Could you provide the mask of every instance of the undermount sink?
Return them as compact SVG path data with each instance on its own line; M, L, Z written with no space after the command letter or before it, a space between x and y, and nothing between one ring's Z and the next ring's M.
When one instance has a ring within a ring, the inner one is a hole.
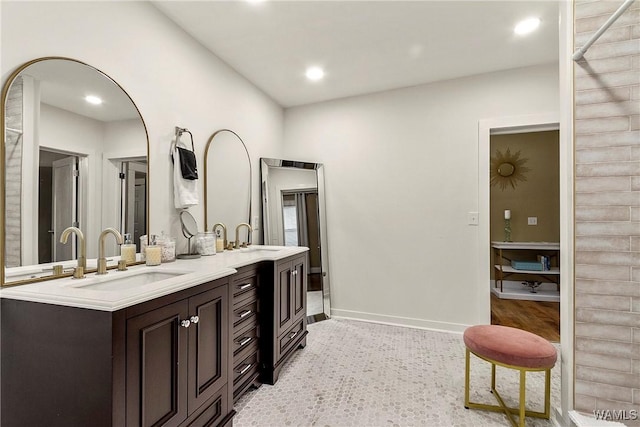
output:
M162 281L163 280L186 274L188 272L164 271L159 271L144 269L131 272L127 272L111 271L105 275L88 277L83 279L75 279L69 287L100 291L114 291L139 287Z

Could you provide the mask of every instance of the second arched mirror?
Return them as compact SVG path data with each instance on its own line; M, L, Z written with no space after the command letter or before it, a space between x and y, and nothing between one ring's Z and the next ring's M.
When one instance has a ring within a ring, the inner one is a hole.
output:
M249 153L245 144L238 134L228 129L223 129L215 132L209 139L206 145L204 157L204 211L205 231L210 231L215 224L220 223L224 224L227 228L230 241L235 237L234 230L238 224L251 222L251 196L252 192L251 179L252 171ZM251 234L246 227L242 227L239 239L246 242L252 242Z

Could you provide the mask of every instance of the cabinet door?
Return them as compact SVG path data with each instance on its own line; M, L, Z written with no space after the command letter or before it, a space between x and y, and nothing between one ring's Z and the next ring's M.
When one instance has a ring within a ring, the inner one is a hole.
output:
M293 279L291 265L290 261L277 266L277 283L275 299L276 322L277 336L279 335L290 327L293 321Z
M229 349L228 286L222 286L195 296L189 299L189 318L192 322L189 328L189 382L188 403L189 413L193 412L216 393L227 381L227 365ZM194 324L193 320L197 320Z
M187 318L188 312L187 300L174 303L132 318L127 321L127 368L126 380L127 384L126 411L127 425L136 426L178 426L187 416L187 349L188 329L181 326L181 321Z
M305 258L303 257L292 261L293 283L293 290L292 307L293 317L297 319L302 316L306 316L306 298L307 278L307 274L305 266Z

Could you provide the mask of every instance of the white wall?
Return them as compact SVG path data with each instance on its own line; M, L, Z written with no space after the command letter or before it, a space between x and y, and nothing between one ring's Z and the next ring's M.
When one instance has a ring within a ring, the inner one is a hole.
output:
M478 123L480 119L553 112L559 109L557 64L499 72L289 109L285 111L284 158L325 163L328 242L333 313L342 316L461 331L464 325L489 322L489 287L478 280L478 227L467 225L467 213L478 210Z
M150 142L150 230L155 233L165 230L178 238L178 244L186 248L186 241L180 234L177 215L173 205L171 166L168 153L175 126L187 127L194 135L198 160L202 159L205 142L212 133L221 128L230 128L242 136L252 157L254 190L253 206L259 206L259 157L281 157L280 146L282 135L282 109L270 99L176 26L149 3L137 2L92 2L0 2L2 48L1 53L1 71L3 84L14 69L23 63L34 58L55 55L69 57L88 63L104 72L120 84L136 103L146 123ZM196 219L203 224L203 206L190 209ZM254 215L260 215L259 209L254 209ZM96 241L99 236L88 236Z

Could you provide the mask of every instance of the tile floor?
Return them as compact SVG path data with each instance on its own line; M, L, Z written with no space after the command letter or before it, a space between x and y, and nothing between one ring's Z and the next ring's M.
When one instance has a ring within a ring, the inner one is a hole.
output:
M306 348L296 352L283 369L275 386L264 385L247 393L236 404L237 414L233 421L235 427L254 426L371 426L474 427L509 426L504 414L464 409L464 345L460 334L429 331L338 319L310 324ZM489 393L490 365L472 356L471 400L494 404L496 399ZM497 368L497 387L508 405L517 406L518 372ZM541 411L543 401L544 373L527 373L527 405ZM560 405L560 362L552 371L552 407ZM553 426L552 421L528 418L527 427Z
M323 313L323 298L322 291L307 291L307 316L311 316L315 314Z

